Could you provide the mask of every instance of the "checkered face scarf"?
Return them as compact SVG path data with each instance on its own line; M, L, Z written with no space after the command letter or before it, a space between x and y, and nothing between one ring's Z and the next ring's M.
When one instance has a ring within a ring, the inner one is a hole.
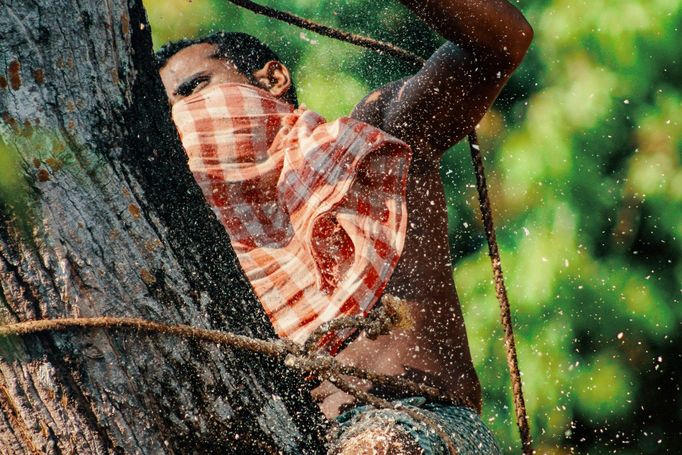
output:
M379 298L397 263L404 245L407 217L405 194L411 151L406 144L370 125L344 117L329 124L315 112L294 108L261 89L248 85L225 83L208 88L175 104L171 113L189 159L189 166L210 205L227 231L242 268L260 300L278 335L302 344L319 325L342 315L354 315L369 311ZM352 332L329 333L321 342L321 346L333 353Z

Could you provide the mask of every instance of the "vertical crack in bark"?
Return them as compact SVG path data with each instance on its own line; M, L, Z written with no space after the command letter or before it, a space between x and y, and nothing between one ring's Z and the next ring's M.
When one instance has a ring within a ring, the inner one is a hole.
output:
M65 388L64 392L70 397L79 413L89 424L88 426L96 431L102 442L101 446L111 449L115 446L100 426L89 401L82 393L83 384L79 384L63 362L69 359L59 354L51 338L46 335L39 335L32 339L40 341L35 344L28 340L27 346L33 346L29 350L40 356L41 350L58 373L58 382ZM16 282L16 286L22 290L23 301L27 304L31 304L35 312L35 319L41 319L35 284L31 283L31 278L25 277L19 265L14 264L6 255L14 256L9 250L5 239L0 244L0 272L4 275L2 281L4 287L9 275ZM21 418L19 409L5 387L0 387L0 404L9 416L13 424L17 426L23 440L30 443L31 450L40 453L33 445L30 431ZM51 286L56 290L57 288L52 275L43 271L42 275L49 277ZM54 435L54 430L47 424L43 431ZM16 292L11 295L15 299L14 303L16 307ZM14 316L19 320L18 315L13 311ZM6 230L2 229L4 235Z
M7 299L11 298L15 301L13 307L8 307L8 309L17 320L21 320L15 310L18 296L22 304L33 313L31 316L35 318L41 318L41 312L39 304L39 298L34 287L29 281L25 279L19 265L14 262L11 258L13 255L8 250L8 244L4 242L0 242L0 272L3 276L2 285L3 290ZM10 288L5 289L8 283ZM13 293L12 287L16 288Z
M7 389L4 383L4 377L0 376L0 407L3 411L3 415L7 418L11 426L8 430L12 431L17 440L22 443L29 453L36 455L41 455L42 451L35 446L32 436L34 432L29 430L22 418L20 417L21 413L20 408L14 401L11 394ZM4 435L0 435L0 438L4 439Z
M87 424L87 427L100 439L92 442L100 445L106 449L104 452L111 450L115 445L101 424L93 410L93 403L85 396L83 392L86 388L82 381L77 381L72 372L77 368L70 356L63 356L62 352L55 348L53 341L49 335L39 337L44 348L47 360L57 372L58 383L62 385L68 395L70 403L74 404L77 411ZM60 335L56 334L55 337Z

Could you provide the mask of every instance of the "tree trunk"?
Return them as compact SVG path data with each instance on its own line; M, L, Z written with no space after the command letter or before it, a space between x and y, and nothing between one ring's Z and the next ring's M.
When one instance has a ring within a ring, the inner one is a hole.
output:
M104 316L126 316L226 330L269 339L275 335L237 262L224 229L207 206L188 169L185 156L170 120L166 98L153 64L150 31L142 5L138 0L0 0L0 122L3 187L0 199L0 324L46 318ZM0 454L67 453L323 453L324 422L300 377L263 357L241 351L154 334L98 330L13 337L0 340ZM15 157L19 177L9 192L7 157Z

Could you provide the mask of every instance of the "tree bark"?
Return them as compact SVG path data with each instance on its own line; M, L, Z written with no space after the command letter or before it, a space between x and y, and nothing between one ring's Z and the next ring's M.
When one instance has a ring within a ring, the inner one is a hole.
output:
M274 338L274 332L240 269L224 229L207 206L188 169L185 156L170 118L166 98L153 64L149 24L138 0L0 0L0 135L0 153L16 158L21 177L11 193L0 200L0 324L44 318L103 316L126 316L226 330L263 338ZM266 358L248 353L159 335L117 331L77 331L66 333L0 339L0 454L69 453L92 454L117 453L323 453L324 421L301 378Z

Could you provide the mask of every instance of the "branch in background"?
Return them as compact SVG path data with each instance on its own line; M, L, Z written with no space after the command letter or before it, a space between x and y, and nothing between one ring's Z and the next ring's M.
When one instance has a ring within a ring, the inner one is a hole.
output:
M280 11L272 8L257 4L249 0L226 0L229 2L258 14L282 21L318 34L350 43L362 47L381 53L383 53L397 57L406 62L419 67L425 63L425 59L409 51L392 44L360 35L339 30L287 12Z

